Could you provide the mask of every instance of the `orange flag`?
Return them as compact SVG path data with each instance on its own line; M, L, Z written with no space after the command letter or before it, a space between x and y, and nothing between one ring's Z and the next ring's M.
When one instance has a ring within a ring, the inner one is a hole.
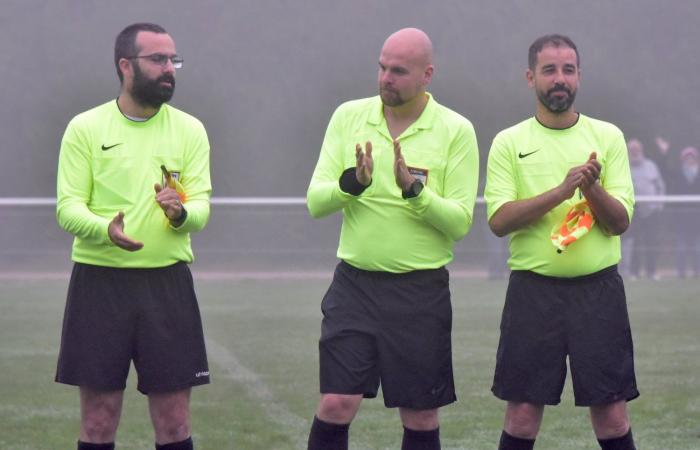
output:
M574 205L567 214L563 222L552 229L551 236L551 242L557 249L557 253L562 253L567 247L583 237L591 230L595 223L595 219L586 200L582 200Z

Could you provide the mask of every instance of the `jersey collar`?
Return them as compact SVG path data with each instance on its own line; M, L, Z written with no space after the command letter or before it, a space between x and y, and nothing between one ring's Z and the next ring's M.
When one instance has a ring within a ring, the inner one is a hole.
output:
M432 128L435 120L436 114L437 103L429 92L424 93L428 96L428 101L423 111L419 117L401 136L405 137L419 130ZM383 113L383 105L379 96L375 96L375 104L368 117L367 122L377 127L386 121Z

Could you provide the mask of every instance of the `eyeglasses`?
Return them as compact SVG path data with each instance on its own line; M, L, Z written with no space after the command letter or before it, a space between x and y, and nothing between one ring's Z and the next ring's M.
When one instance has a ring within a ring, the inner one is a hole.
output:
M178 55L169 56L164 54L158 53L153 53L155 54L136 56L128 57L124 58L128 60L142 58L147 59L153 63L162 66L166 66L168 59L172 64L175 69L179 69L183 67L184 58Z

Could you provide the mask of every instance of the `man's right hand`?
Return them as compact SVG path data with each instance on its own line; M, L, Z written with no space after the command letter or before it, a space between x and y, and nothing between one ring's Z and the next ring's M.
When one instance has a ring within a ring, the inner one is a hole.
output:
M561 197L561 202L570 198L574 195L577 188L585 181L585 177L582 171L583 166L577 166L570 169L561 184L557 188Z
M372 155L372 145L370 141L367 141L365 145L365 151L363 152L361 144L356 144L356 177L359 183L368 187L372 179L373 164Z
M128 251L138 251L145 245L141 242L136 241L128 237L124 232L124 214L121 210L111 221L108 227L108 234L111 241L117 246Z
M563 201L569 199L574 195L577 188L586 189L590 188L600 177L601 166L597 159L596 152L592 152L589 159L585 164L571 168L558 188Z

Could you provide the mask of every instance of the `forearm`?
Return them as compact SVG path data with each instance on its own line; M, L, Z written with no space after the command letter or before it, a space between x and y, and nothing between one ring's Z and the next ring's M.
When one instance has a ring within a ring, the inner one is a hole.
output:
M588 202L589 206L601 228L611 235L620 235L629 227L629 218L626 210L622 204L608 193L599 183L594 183L590 187L581 190Z
M473 205L469 206L467 201L461 201L453 199L446 199L441 197L428 188L426 186L418 197L407 199L409 204L424 220L454 241L462 239L468 232L471 227L473 221L473 217L471 211L473 211Z
M562 191L559 186L529 199L511 201L504 204L493 214L489 221L489 225L492 231L496 236L501 237L532 224L568 198Z
M462 132L452 141L449 149L445 174L441 181L443 185L425 185L419 196L408 199L409 205L428 223L441 232L453 241L461 240L469 231L473 222L473 210L476 199L478 186L479 161L476 137L471 125L464 125Z
M85 204L65 199L59 198L56 213L57 221L60 227L69 233L83 240L98 243L111 243L108 233L108 227L111 220L99 216L91 212Z
M185 169L187 175L183 180L182 187L186 195L186 199L182 205L186 215L183 221L171 221L171 228L179 232L187 233L200 231L207 225L210 215L210 201L212 189L210 170L210 151L207 137L203 129L198 143L193 143L187 153Z
M171 221L171 225L173 229L179 232L196 232L202 230L208 222L210 215L210 203L208 199L189 199L183 206L184 210L186 210L186 217L182 223L175 227Z
M341 189L339 180L323 181L313 179L307 192L307 207L312 218L321 218L331 214L340 210L353 200L355 196Z
M71 122L68 127L61 144L57 177L57 196L56 216L59 226L69 233L83 240L98 243L111 243L108 233L108 228L111 218L105 218L98 215L88 208L88 203L93 194L91 159L86 149L90 146L83 138L77 127Z

